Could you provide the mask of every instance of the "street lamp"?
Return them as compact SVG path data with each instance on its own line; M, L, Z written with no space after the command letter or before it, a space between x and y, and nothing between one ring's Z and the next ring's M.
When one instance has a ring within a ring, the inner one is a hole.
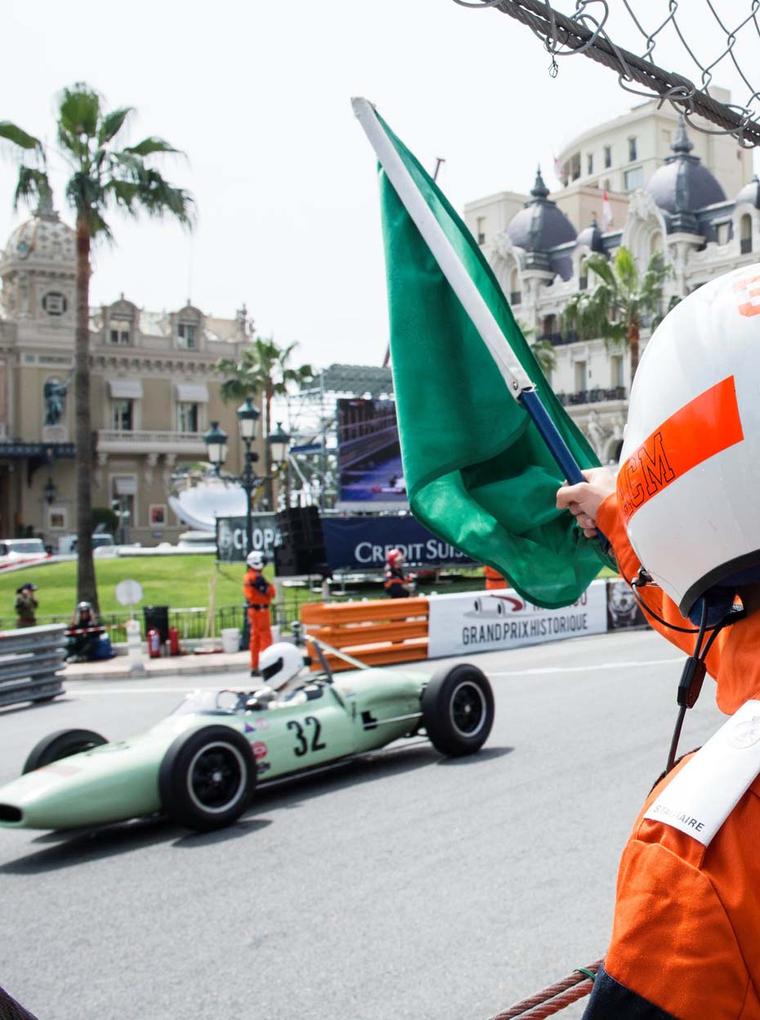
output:
M43 492L44 499L48 506L52 506L57 497L57 488L51 477L49 477L44 487Z
M278 469L287 464L288 450L291 438L289 434L283 430L281 422L276 422L276 428L267 438L267 442L270 452L271 461ZM286 507L290 507L290 498L289 473L286 473L285 486L285 503Z
M240 433L245 446L245 454L244 467L241 483L246 495L246 527L247 553L251 552L253 548L252 505L252 494L259 481L253 469L253 462L259 457L250 449L256 436L258 421L260 413L249 396L238 408L236 412L239 424Z
M211 427L203 436L203 440L207 447L208 457L210 462L214 467L217 474L227 455L227 435L219 426L218 421L212 421Z

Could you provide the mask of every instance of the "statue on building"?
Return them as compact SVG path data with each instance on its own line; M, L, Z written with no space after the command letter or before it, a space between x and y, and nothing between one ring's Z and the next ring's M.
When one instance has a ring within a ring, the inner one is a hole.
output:
M68 390L68 385L58 379L50 379L44 384L43 393L45 408L45 426L56 426L61 424L65 411L65 400Z

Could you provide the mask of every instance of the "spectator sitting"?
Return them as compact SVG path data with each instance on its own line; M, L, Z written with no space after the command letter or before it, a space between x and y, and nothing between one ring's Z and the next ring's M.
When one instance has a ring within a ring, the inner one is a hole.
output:
M99 624L97 615L88 601L81 601L77 606L70 625L66 632L68 650L66 658L70 661L90 661L98 658L96 651L104 630Z

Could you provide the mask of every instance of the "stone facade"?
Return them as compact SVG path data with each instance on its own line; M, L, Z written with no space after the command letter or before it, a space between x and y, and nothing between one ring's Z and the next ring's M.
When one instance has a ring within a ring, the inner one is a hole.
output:
M680 122L672 132L668 156L646 162L650 176L612 210L603 208L598 188L599 214L584 222L573 222L548 192L540 173L524 207L501 229L489 235L484 228L487 200L478 200L467 205L464 216L474 234L480 216L480 244L529 339L544 338L552 341L556 363L550 377L554 389L590 440L602 462L616 461L620 451L630 383L630 364L626 348L609 349L601 339L582 340L562 328L562 310L571 296L594 285L585 264L592 251L610 257L621 244L630 249L642 271L655 251L662 253L672 272L664 287L663 310L675 296L680 299L715 276L757 261L760 248L760 182L755 178L734 191L696 155L691 132ZM700 138L700 147L714 153L717 165L725 164L727 148L736 144L724 137L720 148ZM736 185L735 167L747 162L741 149L734 160L729 183ZM597 147L603 143L604 133L599 129L587 133ZM643 325L641 347L643 352L650 331ZM600 227L605 213L606 229Z
M226 470L237 474L243 462L234 405L220 400L220 378L213 370L218 357L238 357L246 341L244 317L213 319L191 304L175 312L154 314L141 309L122 295L117 302L91 311L91 411L95 442L93 507L118 507L123 516L126 539L148 545L175 540L186 527L174 516L167 499L172 474L184 464L207 460L202 434L217 419L230 438ZM75 321L75 256L73 231L51 210L43 210L14 231L0 259L0 538L31 533L56 548L60 537L76 531L73 381Z

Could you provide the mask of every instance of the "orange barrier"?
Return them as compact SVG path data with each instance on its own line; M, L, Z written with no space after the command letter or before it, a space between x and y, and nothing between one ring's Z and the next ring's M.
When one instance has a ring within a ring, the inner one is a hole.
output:
M301 621L307 628L309 634L336 648L340 649L369 665L385 665L426 659L428 652L428 626L429 604L426 597L372 600L347 603L306 603L301 609ZM330 668L336 671L351 669L350 665L333 655L325 654ZM318 671L321 667L312 647L312 669Z

